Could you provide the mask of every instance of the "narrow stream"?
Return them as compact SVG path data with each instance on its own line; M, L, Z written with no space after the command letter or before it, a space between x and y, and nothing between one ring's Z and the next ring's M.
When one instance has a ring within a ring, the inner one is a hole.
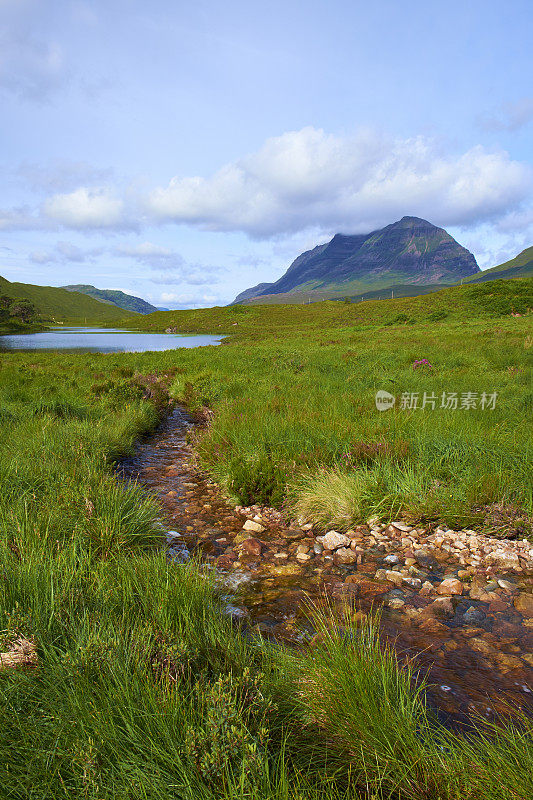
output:
M382 637L393 644L402 659L411 659L429 681L428 700L444 719L459 724L478 714L491 718L511 706L533 713L533 620L517 611L516 597L520 592L527 608L532 600L533 574L507 575L514 582L512 593L497 589L497 602L484 603L467 597L454 598L452 613L438 620L423 613L430 600L408 590L395 588L386 580L376 580L376 570L384 566L385 551L374 543L362 547L361 563L342 566L326 563L316 551L315 533L286 525L280 514L262 516L263 530L243 549L241 541L246 517L222 497L215 483L194 468L187 433L194 424L184 411L177 407L153 434L137 444L135 455L120 464L125 479L136 481L158 497L168 528L168 557L180 562L196 549L226 577L234 615L243 618L247 626L279 641L304 643L309 636L305 605L307 598L334 606L352 598L363 615L379 605L382 609ZM441 581L447 564L435 562L428 577L433 581ZM404 602L401 611L393 607L400 595ZM299 547L311 554L305 561L297 551Z

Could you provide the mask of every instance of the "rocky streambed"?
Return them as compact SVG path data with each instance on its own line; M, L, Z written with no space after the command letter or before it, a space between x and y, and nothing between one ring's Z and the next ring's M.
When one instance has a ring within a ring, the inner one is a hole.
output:
M533 713L533 542L491 539L469 530L414 527L396 519L384 524L375 518L346 532L316 530L311 523L290 524L274 509L234 507L222 494L215 483L196 469L187 434L193 423L184 411L176 408L153 435L138 444L135 455L120 466L125 478L136 480L159 497L168 525L168 557L179 562L200 549L203 559L216 567L228 587L228 609L252 629L279 640L312 645L313 633L307 612L308 600L333 609L353 600L358 622L373 610L380 607L382 639L393 643L401 659L411 659L430 683L428 699L441 715L458 724L478 714L491 718L514 707Z

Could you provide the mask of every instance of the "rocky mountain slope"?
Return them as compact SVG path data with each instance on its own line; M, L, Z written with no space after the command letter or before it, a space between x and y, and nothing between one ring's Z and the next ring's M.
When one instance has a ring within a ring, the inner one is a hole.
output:
M352 235L336 234L331 241L301 254L278 281L270 284L261 284L238 295L235 302L249 301L253 298L280 296L280 302L291 302L287 295L304 294L315 300L358 294L400 284L427 285L450 285L480 272L474 256L445 231L420 218L407 216L381 229L368 234Z

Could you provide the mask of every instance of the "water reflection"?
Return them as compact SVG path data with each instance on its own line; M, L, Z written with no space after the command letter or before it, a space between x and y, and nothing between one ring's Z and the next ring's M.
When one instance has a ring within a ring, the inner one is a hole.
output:
M175 334L131 331L120 329L80 327L64 327L36 333L4 335L0 336L0 352L19 351L56 351L112 353L131 352L161 351L182 348L191 348L219 344L221 337L210 335L183 335Z

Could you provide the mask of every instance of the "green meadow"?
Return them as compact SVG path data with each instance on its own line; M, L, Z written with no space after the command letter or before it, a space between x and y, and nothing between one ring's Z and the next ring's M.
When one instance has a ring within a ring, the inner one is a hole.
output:
M125 355L0 353L0 652L22 637L36 643L38 666L0 671L0 781L5 798L117 800L271 799L525 800L533 795L531 721L519 715L495 725L479 720L469 734L450 733L432 716L413 670L400 668L393 652L380 646L374 621L357 628L347 608L345 620L311 609L320 636L313 647L300 653L244 636L225 613L217 579L197 562L182 567L166 562L158 507L139 488L120 485L112 468L142 434L156 427L170 400L214 411L210 424L193 435L199 459L234 501L268 503L342 528L376 514L481 529L496 535L530 535L533 504L531 481L533 382L532 280L518 280L459 287L422 298L360 303L327 302L308 306L252 306L185 312L162 312L136 320L136 327L225 334L220 347ZM378 411L374 397L380 389L397 397L393 409ZM457 395L458 407L441 408L442 396Z

